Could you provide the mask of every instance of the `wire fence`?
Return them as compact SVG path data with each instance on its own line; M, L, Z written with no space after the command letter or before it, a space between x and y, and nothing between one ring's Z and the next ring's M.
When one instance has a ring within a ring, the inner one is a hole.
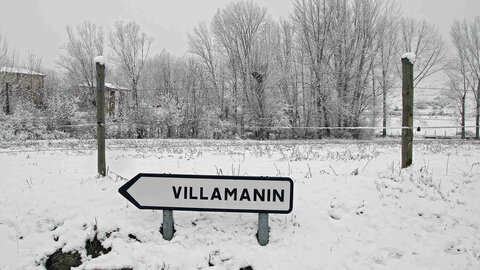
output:
M316 140L290 140L268 141L236 140L208 140L188 139L184 140L174 139L162 139L142 141L124 139L126 140L107 139L106 151L136 151L140 153L151 153L155 154L173 149L181 149L181 151L192 151L210 149L224 150L227 148L237 148L237 150L248 150L251 148L268 150L267 148L273 147L286 150L292 147L327 147L332 144L355 145L377 144L397 146L401 143L399 139L394 139L388 138L380 141L374 140L346 140L338 139ZM55 141L55 146L49 146L53 141L42 141L32 142L28 145L24 144L12 145L8 148L0 149L0 154L33 153L66 152L75 152L79 153L97 151L96 141L89 140L87 141L80 140L71 142ZM441 144L451 144L466 143L464 139L448 139ZM432 143L436 143L436 140L424 139L415 139L415 143L427 144ZM469 144L476 144L480 145L480 141L471 141L470 139Z
M315 126L276 126L246 125L224 124L223 127L250 129L262 129L277 130L281 129L292 130L298 129L321 130L380 130L384 129L391 130L414 129L418 129L422 130L427 129L452 129L471 128L475 128L478 126L472 125L460 126L456 125L440 126L416 125L412 128L399 126L389 126L385 127L381 126ZM124 126L140 125L153 126L165 126L165 123L153 122L108 122L102 125L113 127ZM69 124L63 125L51 124L51 126L59 128L82 127L95 127L100 124L95 123L88 124ZM209 122L218 121L218 119L191 119L185 120L182 121L187 122L191 121L196 122ZM441 119L432 119L435 120L453 120L449 118L443 118Z
M290 136L289 138L299 139L303 140L302 134L326 131L336 132L349 131L359 131L369 132L372 138L378 137L385 128L389 137L400 137L403 129L413 129L415 139L430 139L439 138L460 139L460 130L465 129L467 132L467 137L472 137L477 126L469 124L462 126L458 124L458 119L446 116L434 116L427 119L419 118L415 117L415 122L420 123L411 128L402 126L397 123L400 121L391 121L391 126L384 127L380 126L309 126L287 125L278 125L274 124L266 125L253 125L249 124L241 125L226 120L207 118L180 118L181 125L183 129L192 128L199 124L215 128L221 132L229 132L233 134L240 132L245 133L256 131L265 131L269 133L278 134L290 132L292 134L297 133L298 137ZM90 139L95 133L95 129L98 125L93 115L88 116L75 116L66 118L50 117L32 117L20 118L11 123L12 128L18 130L28 130L33 132L47 129L56 130L63 132L71 132L76 129L89 133ZM165 129L166 123L156 121L134 122L117 121L107 118L107 123L104 124L110 132L125 128L145 127L155 129ZM86 147L82 147L78 149L74 147L64 148L60 147L54 148L45 148L34 150L23 150L28 152L43 151L47 152L52 151L85 150L87 151L96 149L94 143ZM451 91L451 88L437 87L421 87L417 86L416 89L439 91ZM266 117L255 119L258 123L278 123L275 118ZM161 93L161 89L138 89L139 92L152 92ZM8 148L8 143L2 143L0 140L0 150ZM157 110L156 106L148 107L141 107L145 109ZM153 138L160 139L166 137L161 134ZM391 87L401 89L401 86L395 85ZM8 142L15 142L15 138ZM9 153L4 151L0 151L0 153ZM243 135L242 139L248 138Z
M166 139L162 138L148 139L107 139L107 150L111 151L152 149L158 149L212 147L230 147L275 146L308 145L322 145L333 142L364 143L376 143L376 138L374 135L374 139L360 140L343 140L332 138L325 140L298 139L288 140L223 140L201 139ZM46 139L48 140L17 140L0 142L0 154L19 153L50 152L67 151L71 152L92 151L96 150L96 139L78 140L79 139L56 140ZM380 142L385 143L400 143L395 137L400 138L402 130L413 129L414 133L414 140L421 141L435 139L449 139L449 141L466 141L460 139L456 131L454 136L447 136L447 132L439 132L451 129L459 130L463 127L453 125L449 126L416 126L412 128L408 127L396 126L387 127L388 131L396 130L397 134L389 133L391 140L385 139ZM242 128L249 129L288 130L361 130L382 131L384 127L373 127L369 126L353 127L300 127L278 126L245 126ZM84 124L82 125L66 125L63 127L96 127L98 124ZM132 125L132 123L107 123L105 126ZM465 129L472 129L478 127L474 125L464 126ZM433 130L434 132L427 133L427 130Z
M453 90L452 88L442 87L431 87L417 86L413 89L429 90L451 91ZM160 94L165 92L165 90L164 89L146 88L140 88L136 90L137 92L156 93ZM403 87L400 85L394 85L389 88L393 89L400 89ZM181 91L185 91L185 88L178 88L176 89L173 90ZM277 88L273 86L269 86L271 87L266 87L272 89ZM312 88L310 87L305 87L308 88ZM171 89L168 91L172 91Z

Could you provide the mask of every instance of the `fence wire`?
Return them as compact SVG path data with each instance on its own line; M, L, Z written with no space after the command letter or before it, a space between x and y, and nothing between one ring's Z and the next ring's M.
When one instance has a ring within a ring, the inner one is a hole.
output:
M379 126L347 126L343 127L339 126L304 126L306 127L298 126L270 126L248 125L238 125L230 124L226 125L219 124L219 126L227 128L259 129L269 129L273 130L278 129L302 129L325 130L379 130L384 129L391 130L414 129L453 129L470 128L474 128L478 127L474 125L460 126L436 126L416 125L412 128L408 127L398 126L389 126L385 127ZM145 122L113 122L111 123L106 123L101 125L114 127L121 126L132 126L136 125L155 126L165 126L165 123ZM95 127L99 125L98 123L93 124L78 124L58 125L52 124L49 126L60 128L83 127ZM32 128L39 130L41 129L37 127ZM22 129L22 127L18 127L18 129Z
M292 139L286 140L268 140L264 141L258 140L234 140L192 139L106 139L107 144L106 149L109 151L124 151L129 150L138 151L142 150L157 151L161 151L167 149L176 149L181 148L185 149L200 148L213 148L240 147L244 149L251 147L280 147L303 146L323 146L336 143L347 144L373 144L378 143L395 145L401 143L397 138L388 138L379 140L366 139L362 140L325 139L318 139L296 140ZM19 143L26 143L28 144L8 145L4 150L0 150L0 154L30 153L53 152L74 152L93 151L97 150L96 144L96 140L92 139L90 140L65 140L42 140L26 142L20 140ZM441 142L456 143L465 143L466 139L451 138ZM414 141L422 143L435 142L436 140L414 137ZM34 148L32 149L13 149L9 150L10 147L15 147ZM43 148L47 145L61 145L61 147L54 147ZM471 139L469 143L480 144L480 141L473 141ZM70 147L65 147L65 144L70 144Z

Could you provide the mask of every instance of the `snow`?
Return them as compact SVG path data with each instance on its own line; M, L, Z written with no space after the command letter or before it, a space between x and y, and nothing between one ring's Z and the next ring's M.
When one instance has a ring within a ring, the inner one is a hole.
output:
M96 56L94 59L95 63L99 63L101 65L105 65L106 61L106 59L102 56Z
M408 53L404 53L401 58L403 59L406 58L408 59L410 63L414 64L416 57L416 55L415 54L411 52L406 52Z
M107 82L105 82L104 86L111 89L123 91L129 91L130 89L123 87ZM79 84L79 86L84 87L88 87L90 86L86 83L81 83L83 84ZM93 87L96 87L96 83L94 80L93 85Z
M250 265L258 269L480 269L480 143L472 141L416 141L414 147L414 166L400 171L400 145L396 140L366 141L281 141L269 142L247 141L147 140L107 140L107 163L109 176L102 178L96 177L96 150L52 150L56 148L74 149L91 148L95 141L33 141L1 144L0 158L2 181L0 227L0 269L44 269L46 256L61 248L65 251L79 250L83 264L77 269L120 269L126 267L137 269L236 269ZM270 214L270 242L266 247L259 246L255 238L258 214L244 213L174 212L176 234L171 241L164 241L159 231L162 218L161 211L139 210L118 194L118 188L139 172L162 173L290 176L295 182L294 211L289 215ZM112 247L111 253L95 258L86 255L85 241L94 237L96 232L105 247ZM50 146L52 151L34 151Z
M127 91L130 89L123 87L121 87L117 85L115 85L111 83L105 83L105 87L107 87L111 89L120 90Z
M46 76L45 74L39 73L29 69L24 68L8 67L3 66L5 67L0 67L0 73L9 73L34 75L42 76Z

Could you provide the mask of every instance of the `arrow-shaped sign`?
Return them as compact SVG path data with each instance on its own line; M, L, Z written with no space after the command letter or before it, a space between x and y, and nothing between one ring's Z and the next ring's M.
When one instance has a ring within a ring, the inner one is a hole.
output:
M147 174L143 173L138 175L119 188L119 193L140 209L152 209L198 211L243 212L268 213L291 213L293 206L293 182L290 178L282 177L264 177L192 175L162 174Z

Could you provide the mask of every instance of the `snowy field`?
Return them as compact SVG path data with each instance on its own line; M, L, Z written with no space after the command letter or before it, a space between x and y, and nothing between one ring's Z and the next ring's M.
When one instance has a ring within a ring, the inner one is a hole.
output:
M1 192L0 197L0 269L45 269L48 256L60 249L64 252L79 252L82 264L76 269L242 269L311 269L480 269L480 143L455 140L416 141L414 148L414 166L400 171L400 145L398 140L362 141L200 141L164 140L126 141L107 141L107 162L109 174L105 179L96 177L96 154L94 141L38 142L3 142L0 151ZM295 182L294 211L287 215L270 215L270 242L266 247L259 246L255 237L258 214L189 212L174 212L176 234L171 242L165 241L159 231L162 219L162 211L138 210L116 191L122 185L139 172L228 175L290 176ZM86 244L96 236L107 251L95 258L87 253Z
M450 138L461 138L461 123L458 117L451 116L447 115L439 116L419 115L415 115L413 124L414 128L414 136L420 139L428 137L441 138L447 137ZM391 129L387 129L387 135L401 137L401 129L400 129L402 121L401 116L390 116L387 127L394 127ZM475 118L470 118L465 121L467 139L468 138L475 138ZM380 134L381 128L381 120L379 120L377 126L377 134ZM417 130L417 127L421 127L420 131Z

